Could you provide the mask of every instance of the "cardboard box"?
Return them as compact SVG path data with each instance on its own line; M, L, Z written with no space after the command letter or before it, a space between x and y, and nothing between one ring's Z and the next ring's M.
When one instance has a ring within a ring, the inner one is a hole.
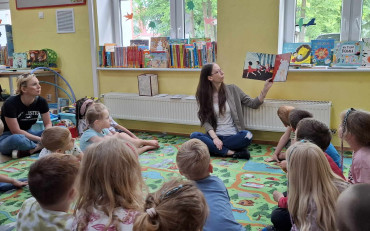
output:
M138 76L138 85L139 95L142 96L151 96L158 95L158 76L155 74L143 74Z

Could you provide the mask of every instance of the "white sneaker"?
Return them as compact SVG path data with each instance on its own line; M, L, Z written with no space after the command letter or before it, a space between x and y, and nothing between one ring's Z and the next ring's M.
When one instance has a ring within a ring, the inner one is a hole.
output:
M12 157L13 159L17 159L18 157L18 150L13 150L12 153Z

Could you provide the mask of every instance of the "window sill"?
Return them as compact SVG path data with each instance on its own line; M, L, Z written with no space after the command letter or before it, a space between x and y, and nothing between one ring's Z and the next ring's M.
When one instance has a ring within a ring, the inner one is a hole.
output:
M300 69L289 67L289 72L370 72L370 68L356 68L352 69L348 68L302 68Z
M200 72L201 69L197 68L106 68L98 67L97 70L106 71L162 71L179 72Z

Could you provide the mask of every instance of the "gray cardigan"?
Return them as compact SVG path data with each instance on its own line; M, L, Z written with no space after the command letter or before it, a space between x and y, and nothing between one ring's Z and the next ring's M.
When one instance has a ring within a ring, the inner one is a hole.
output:
M247 128L246 127L243 114L243 106L246 106L251 108L256 109L263 103L259 101L258 97L257 97L253 99L249 96L244 93L240 88L233 84L229 85L225 85L226 93L226 98L229 105L230 106L231 116L238 130L239 131L244 130ZM207 133L209 130L213 130L213 128L209 122L205 122L203 126Z

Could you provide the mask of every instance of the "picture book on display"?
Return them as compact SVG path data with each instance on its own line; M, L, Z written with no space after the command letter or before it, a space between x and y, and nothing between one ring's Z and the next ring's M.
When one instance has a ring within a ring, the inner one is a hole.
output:
M13 53L13 68L27 68L27 53Z
M283 53L291 53L290 64L290 65L294 65L311 64L311 54L312 50L311 45L310 43L284 43L283 48Z
M150 53L151 57L151 64L152 68L168 68L168 57L166 52L162 51L163 52L152 52Z
M145 46L149 47L149 40L143 40L137 39L135 40L130 40L130 46Z
M160 52L164 51L168 51L169 47L169 37L151 37L150 47L150 51L153 52L160 51Z
M280 54L277 55L273 54L257 53L253 52L247 52L244 65L242 77L244 78L251 79L260 80L264 81L270 78L275 82L286 82L287 77L291 55L290 53Z
M370 38L363 38L363 44L362 65L364 67L370 67Z
M346 42L339 42L334 49L333 66L361 66L362 64L363 57L362 56L362 41L348 41Z
M326 40L311 40L312 46L312 61L313 65L318 66L330 66L330 65L332 61L332 51L334 48L334 40L332 39L328 39Z

